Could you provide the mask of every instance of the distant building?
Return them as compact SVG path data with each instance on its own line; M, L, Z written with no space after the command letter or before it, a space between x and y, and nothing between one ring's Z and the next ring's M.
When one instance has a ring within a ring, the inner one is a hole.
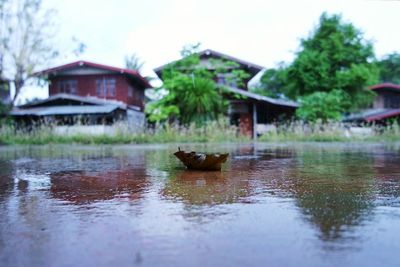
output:
M400 85L389 83L384 83L378 84L369 88L377 94L374 100L371 108L352 114L348 116L344 119L345 122L368 123L376 122L377 123L384 123L388 120L392 120L394 119L400 121Z
M228 114L233 124L239 126L241 133L255 137L265 125L292 117L298 105L297 103L280 99L275 99L253 93L248 91L248 82L263 69L263 67L222 53L207 49L199 53L201 64L214 74L214 79L217 83L222 85L232 93L225 96L229 101L229 107ZM230 77L230 72L235 69L241 69L250 75L245 81L245 85L239 89L237 85ZM218 73L211 61L216 59L227 60L237 63L237 66L230 66L225 73ZM163 80L163 72L172 62L155 69L156 74ZM240 99L233 97L233 95L239 95L243 97Z
M143 125L145 119L144 112L144 90L152 86L137 72L132 70L108 66L85 61L76 62L45 70L37 73L37 76L48 78L49 84L49 98L24 105L15 108L11 111L11 115L19 122L41 121L52 122L58 125L71 125L77 123L89 125L102 124L111 124L119 120L126 120L133 125Z

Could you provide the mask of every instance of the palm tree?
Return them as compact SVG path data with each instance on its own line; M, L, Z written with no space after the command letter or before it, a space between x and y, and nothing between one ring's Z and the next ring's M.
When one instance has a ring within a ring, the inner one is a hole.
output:
M143 67L145 63L144 61L141 61L140 57L136 56L138 55L134 53L135 54L133 54L129 56L125 56L125 67L128 69L134 70L138 72L140 72Z

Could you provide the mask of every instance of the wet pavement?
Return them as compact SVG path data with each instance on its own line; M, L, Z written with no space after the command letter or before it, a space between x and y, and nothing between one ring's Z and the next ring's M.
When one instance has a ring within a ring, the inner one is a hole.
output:
M187 171L172 154L177 149L175 145L155 146L68 146L0 147L0 266L262 266L400 266L398 254L400 250L400 145L362 144L309 144L181 145L182 149L212 152L229 152L231 156L221 172Z

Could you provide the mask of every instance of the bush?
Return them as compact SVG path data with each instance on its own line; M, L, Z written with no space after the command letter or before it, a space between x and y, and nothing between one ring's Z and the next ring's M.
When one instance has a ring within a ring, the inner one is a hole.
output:
M345 109L348 104L347 96L346 93L340 90L333 90L330 92L316 92L302 98L302 104L296 111L296 116L301 119L308 121L314 122L319 119L325 122L332 120L337 121L341 119L341 115Z

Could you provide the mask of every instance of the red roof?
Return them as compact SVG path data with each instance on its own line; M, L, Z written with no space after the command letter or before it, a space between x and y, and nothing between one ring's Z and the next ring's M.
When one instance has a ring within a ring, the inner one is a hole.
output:
M128 75L138 79L144 84L146 88L152 88L152 87L149 83L144 77L140 75L140 73L134 70L122 68L115 67L86 61L78 61L71 63L51 68L38 72L34 74L39 76L42 75L50 74L57 71L75 68L80 67L85 67L83 66L89 67L106 70L119 73Z
M391 83L380 83L382 84L378 84L370 87L371 90L389 89L394 90L392 89L396 90L399 90L400 92L400 85L395 84Z
M394 110L390 110L374 115L368 116L364 119L368 122L372 122L375 121L389 118L399 116L400 114L400 109L392 109Z

